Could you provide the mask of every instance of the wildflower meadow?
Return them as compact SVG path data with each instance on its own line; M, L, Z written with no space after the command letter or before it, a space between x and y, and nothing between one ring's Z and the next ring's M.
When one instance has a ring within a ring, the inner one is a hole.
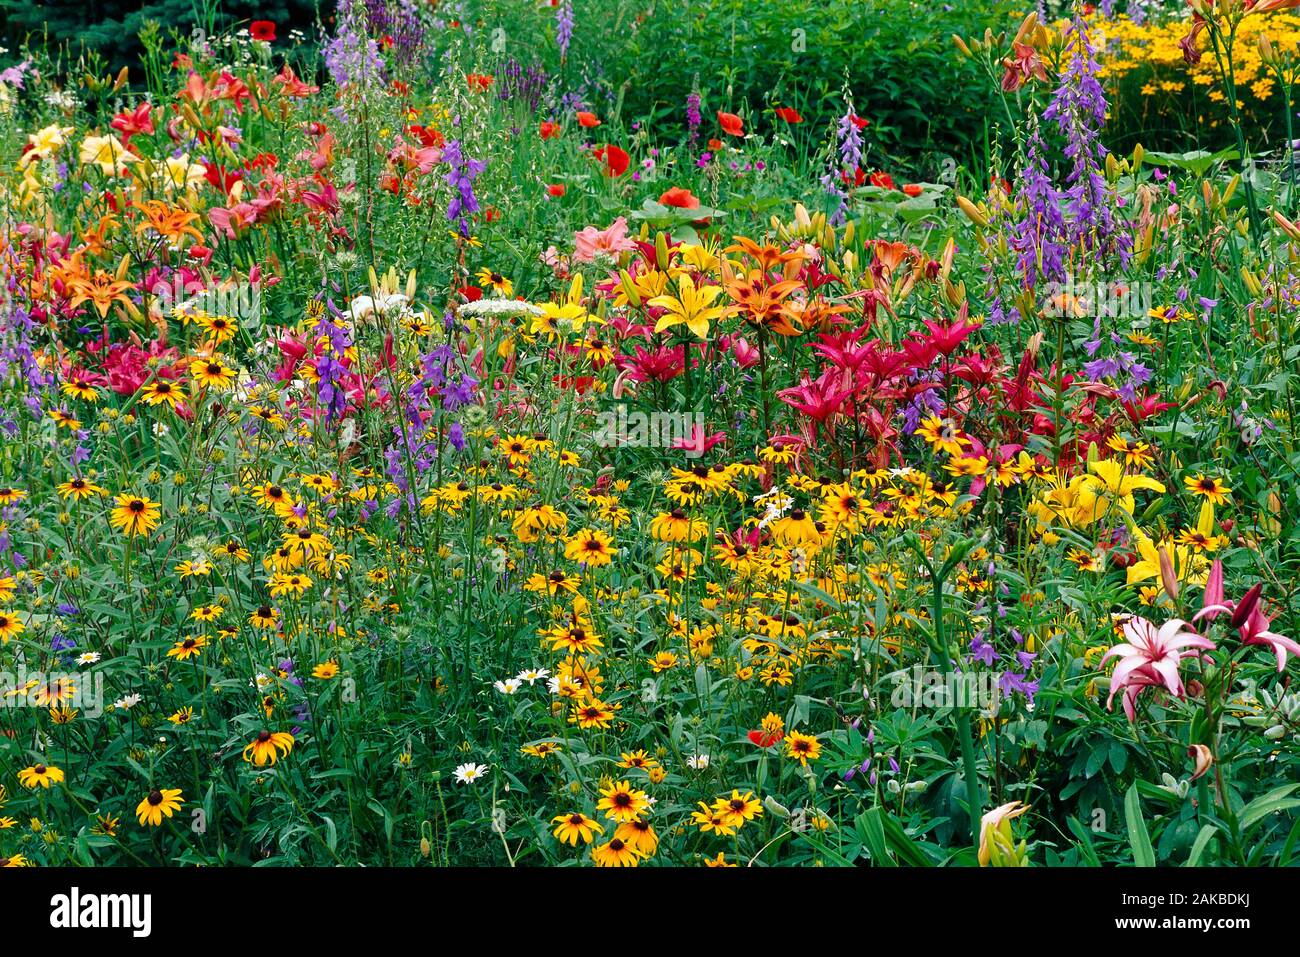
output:
M1295 85L1300 69L1299 0L849 4L665 0L338 0L280 19L240 18L200 4L198 26L145 19L119 40L130 62L26 28L0 51L0 866L793 867L1280 867L1300 865L1300 587L1300 234Z

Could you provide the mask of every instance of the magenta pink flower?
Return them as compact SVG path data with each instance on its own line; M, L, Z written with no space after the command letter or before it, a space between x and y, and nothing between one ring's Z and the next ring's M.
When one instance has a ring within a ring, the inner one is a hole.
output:
M1194 615L1193 621L1212 620L1222 614L1230 615L1229 627L1235 627L1244 643L1268 646L1276 657L1279 673L1285 668L1287 652L1300 656L1300 644L1290 638L1269 631L1271 621L1263 612L1260 605L1262 586L1256 583L1240 600L1225 599L1224 595L1222 563L1217 559L1211 567L1205 588L1202 609Z
M1122 624L1122 634L1126 641L1109 649L1102 659L1102 663L1112 657L1121 657L1113 673L1107 708L1111 709L1115 693L1124 689L1123 707L1130 721L1135 720L1135 700L1143 688L1163 686L1175 697L1182 697L1184 689L1178 669L1181 658L1198 656L1198 649L1213 650L1215 645L1189 628L1182 619L1172 619L1158 628L1151 622L1139 616L1132 616Z
M1285 668L1287 652L1300 656L1300 645L1292 639L1274 633L1269 630L1270 620L1263 612L1257 602L1246 622L1238 630L1244 644L1255 644L1268 646L1275 655L1279 673Z

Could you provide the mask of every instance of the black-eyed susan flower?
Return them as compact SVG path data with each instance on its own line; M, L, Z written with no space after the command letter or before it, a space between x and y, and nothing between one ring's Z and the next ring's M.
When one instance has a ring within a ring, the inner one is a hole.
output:
M650 530L651 536L659 541L670 542L695 542L708 533L709 528L708 523L702 520L690 518L683 509L678 508L668 512L659 514L651 521Z
M616 836L611 841L593 848L592 853L593 862L600 867L638 867L641 855L630 845Z
M98 401L99 395L97 389L88 380L78 377L73 377L63 382L60 387L63 393L74 398L92 402Z
M738 829L745 823L763 814L763 808L761 803L752 792L746 792L742 795L738 790L733 789L730 797L719 797L712 806L712 810L719 814L726 826Z
M659 841L659 837L652 825L647 820L640 819L620 824L615 829L614 838L622 841L630 847L643 859L653 856L657 849Z
M82 422L70 413L62 409L53 409L48 413L51 420L55 422L56 428L62 428L71 431L79 430L82 426Z
M559 753L563 750L561 745L555 742L545 741L540 743L526 745L520 748L521 753L540 760L544 760L553 754Z
M1220 478L1207 476L1198 474L1184 478L1184 486L1193 494L1203 498L1217 506L1226 504L1231 491Z
M953 419L931 416L922 420L915 432L936 450L952 456L961 455L965 447L971 444L969 439L965 436L960 427Z
M337 661L333 660L329 660L314 666L312 673L312 677L322 680L329 680L337 677L340 672L340 667Z
M207 637L203 635L195 635L175 642L172 648L167 651L166 655L179 661L183 661L200 655L203 649L208 643Z
M624 769L648 770L657 766L660 763L643 749L632 752L622 752L617 766Z
M179 384L166 379L155 379L142 388L140 395L143 402L150 406L166 405L173 410L177 409L185 400L186 396L183 387Z
M0 614L0 642L6 642L23 633L25 626L15 613L4 609Z
M202 622L209 622L214 621L224 613L224 607L218 603L198 605L191 610L189 617L194 620Z
M236 562L248 562L251 556L247 549L235 541L231 540L214 548L213 553L214 557Z
M587 701L574 706L568 720L583 730L596 729L607 729L612 724L614 717L614 707L594 697ZM558 679L562 686L565 679Z
M295 742L294 736L287 732L271 732L263 729L243 750L243 759L259 767L267 764L274 765L278 759L289 754Z
M53 784L61 783L65 777L64 771L56 766L38 763L19 771L17 776L20 784L30 789L34 789L38 786L47 789Z
M792 547L820 544L822 533L818 530L816 522L804 510L795 508L772 524L772 534L780 544Z
M702 801L698 805L698 810L692 811L692 821L699 827L701 832L707 834L711 833L720 836L730 836L735 834L735 828L727 824L722 814Z
M607 818L622 823L634 820L640 817L650 805L649 797L645 792L632 787L630 781L622 781L616 783L612 783L606 788L601 789L601 799L597 804L597 811L604 811Z
M584 844L590 844L596 834L604 833L604 826L580 812L575 812L557 815L552 819L552 823L557 825L552 832L555 838L574 847L580 839Z
M300 596L313 584L312 579L300 573L277 573L272 578L269 585L272 598L288 595Z
M791 730L785 739L785 752L788 757L799 761L801 765L807 766L808 762L817 760L820 755L821 746L816 737Z
M181 789L154 789L145 796L136 807L136 815L141 826L160 826L164 818L170 818L183 804Z
M565 541L565 557L573 561L579 562L589 567L598 567L610 564L619 550L613 546L613 539L606 533L598 529L583 529Z
M161 523L161 506L147 497L127 494L122 494L115 497L116 505L110 515L110 524L129 537L140 535L147 536Z
M223 391L230 388L234 385L236 375L235 371L216 358L200 359L192 361L189 368L191 379L199 386L219 391Z

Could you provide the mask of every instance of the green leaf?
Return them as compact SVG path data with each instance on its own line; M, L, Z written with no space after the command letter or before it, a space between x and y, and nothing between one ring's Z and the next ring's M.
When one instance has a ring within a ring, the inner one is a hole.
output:
M1135 865L1139 867L1155 867L1155 855L1149 834L1142 812L1139 794L1136 783L1129 788L1125 798L1125 814L1128 837L1133 853Z
M1201 858L1209 843L1216 836L1218 829L1214 826L1208 824L1202 827L1195 840L1188 858L1184 867L1194 867L1198 866Z
M897 867L897 863L889 853L887 847L883 822L880 815L880 809L876 807L859 815L856 821L857 829L862 838L863 844L867 847L872 864L884 867Z
M1288 798L1289 793L1300 787L1300 783L1282 786L1256 798L1243 807L1239 815L1240 826L1243 833L1267 816L1276 812L1300 806L1300 799Z

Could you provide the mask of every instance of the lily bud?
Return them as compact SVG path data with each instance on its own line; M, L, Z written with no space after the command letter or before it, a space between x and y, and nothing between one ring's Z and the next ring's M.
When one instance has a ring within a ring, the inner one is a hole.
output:
M1160 577L1163 588L1171 600L1178 601L1179 588L1177 576L1172 559L1167 549L1163 545L1158 548Z
M959 208L966 217L975 225L984 228L990 224L987 215L980 210L979 207L966 197L958 196L956 202Z
M1237 605L1229 621L1230 627L1240 628L1249 620L1259 601L1262 590L1262 583L1257 583L1250 588Z

